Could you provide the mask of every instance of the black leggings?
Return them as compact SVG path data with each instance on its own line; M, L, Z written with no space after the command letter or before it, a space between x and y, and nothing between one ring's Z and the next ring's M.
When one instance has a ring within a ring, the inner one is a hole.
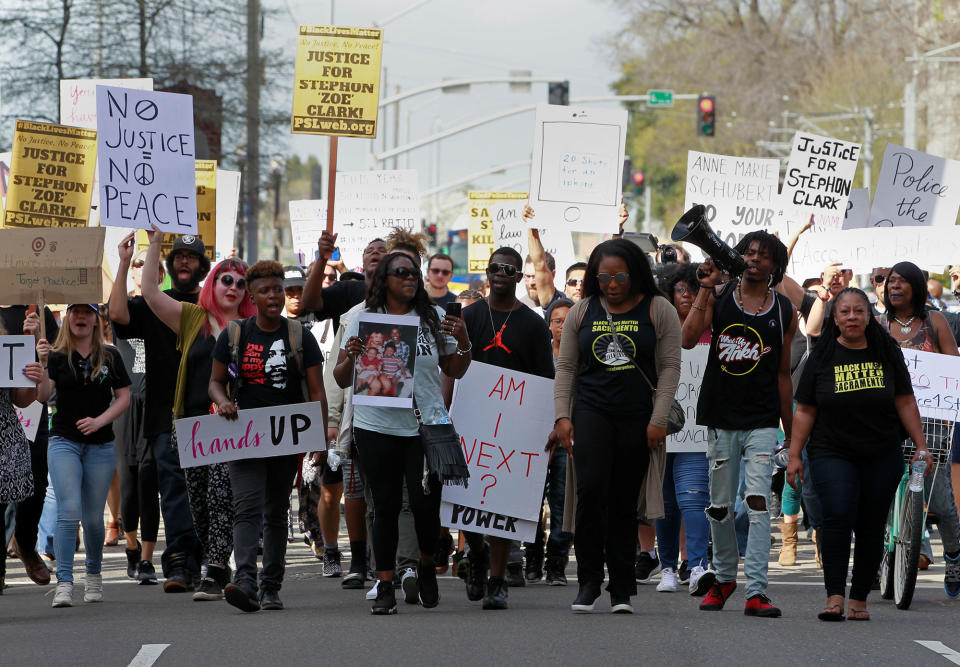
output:
M635 564L638 521L637 508L639 493L649 465L649 453L645 436L649 415L612 418L578 404L573 413L574 437L574 462L576 474L577 503L574 541L577 560L577 575L579 583L602 583L605 561L610 579L606 590L619 597L636 595Z
M156 463L151 452L148 449L138 466L129 466L125 456L117 456L117 467L118 478L121 494L121 514L124 532L136 532L139 523L142 541L157 542L160 520L159 492L158 488Z
M432 554L436 547L440 524L439 513L442 487L434 475L430 477L429 494L424 494L422 482L424 466L424 459L422 443L419 435L407 437L388 435L355 427L353 431L358 453L361 474L373 497L374 509L372 544L378 571L394 571L398 541L398 520L401 510L403 482L406 478L410 507L414 517L418 544L421 553Z
M902 449L898 446L876 459L856 462L833 456L819 456L810 460L814 486L822 507L823 521L820 531L820 540L825 584L827 595L844 595L851 545L851 531L856 537L850 595L851 600L866 601L882 557L883 530L890 506L904 470Z

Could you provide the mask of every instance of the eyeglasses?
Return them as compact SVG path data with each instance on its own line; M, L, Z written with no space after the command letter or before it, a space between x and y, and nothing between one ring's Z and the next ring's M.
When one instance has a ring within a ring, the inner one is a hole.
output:
M510 264L498 263L490 263L487 268L487 274L494 275L498 273L502 273L508 277L512 277L516 276L519 270L517 267Z
M884 274L878 274L874 276L873 277L873 282L876 284L881 284L885 281L886 277Z
M693 289L687 286L682 286L678 285L674 287L674 294L681 295L689 293L694 293Z
M550 320L550 324L558 325L562 325L564 323L564 319L562 318L553 318Z
M584 280L580 279L571 278L566 280L566 285L571 287L575 287L583 284Z
M430 273L440 275L449 275L453 273L452 270L436 268L429 268Z
M145 262L142 260L137 260L133 261L132 266L134 268L141 268L143 267Z
M244 278L235 279L233 275L228 273L223 273L218 279L223 286L228 288L236 284L237 289L242 290L246 289L246 282Z
M410 278L419 278L419 272L413 269L401 266L401 267L394 268L387 271L387 275L396 277L404 280Z
M622 285L626 283L629 279L629 274L626 272L619 272L612 275L608 273L598 273L597 276L599 283L606 284L613 280Z

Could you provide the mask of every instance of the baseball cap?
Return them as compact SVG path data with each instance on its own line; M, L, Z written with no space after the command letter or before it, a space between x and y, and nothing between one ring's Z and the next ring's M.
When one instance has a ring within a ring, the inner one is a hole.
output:
M85 305L87 306L96 313L99 314L100 308L98 304L68 304L67 309L73 308L74 306L81 305Z
M284 269L284 288L293 287L303 287L306 282L306 274L302 267L298 266L286 266Z
M169 274L174 275L172 260L175 254L179 252L193 252L199 256L204 277L210 271L210 262L205 253L205 247L202 241L198 236L190 235L178 235L170 251L167 255L165 264Z

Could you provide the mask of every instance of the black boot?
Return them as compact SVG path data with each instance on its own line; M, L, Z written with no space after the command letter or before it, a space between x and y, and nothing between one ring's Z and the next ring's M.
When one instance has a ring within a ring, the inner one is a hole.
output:
M487 581L487 594L484 598L482 604L482 608L486 610L500 610L508 608L507 600L508 594L507 585L503 577L491 577Z
M137 547L135 550L125 549L125 552L127 560L127 577L133 579L137 579L138 567L142 557L142 545L138 540Z
M488 564L489 562L489 547L485 547L482 552L478 552L471 550L469 554L469 569L466 588L467 592L467 596L470 601L478 601L484 598L486 590Z

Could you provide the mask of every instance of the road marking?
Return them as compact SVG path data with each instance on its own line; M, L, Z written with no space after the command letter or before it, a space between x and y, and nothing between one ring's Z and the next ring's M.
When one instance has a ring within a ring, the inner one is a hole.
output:
M915 642L934 652L939 654L946 659L954 664L960 665L960 653L952 649L941 642L937 641L933 641L915 640Z
M128 667L149 667L154 664L163 652L170 644L144 644L138 653L130 663Z

